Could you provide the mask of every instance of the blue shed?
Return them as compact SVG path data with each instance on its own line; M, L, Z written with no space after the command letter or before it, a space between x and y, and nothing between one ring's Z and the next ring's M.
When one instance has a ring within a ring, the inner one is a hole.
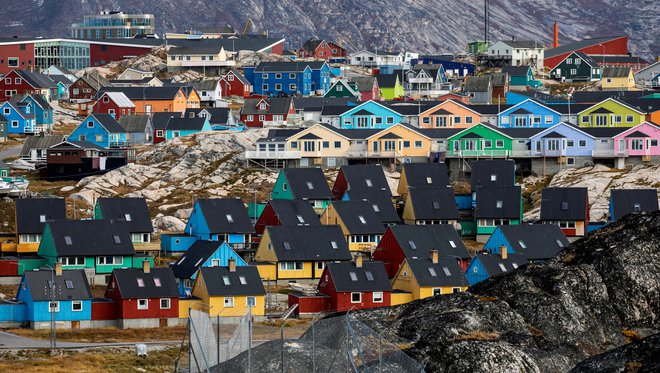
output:
M7 101L0 106L0 113L7 121L7 134L33 134L37 132L36 122L34 114L30 114L31 105L20 105L17 102Z
M197 241L197 237L191 235L185 234L164 234L160 236L161 246L161 251L167 254L165 255L177 252L185 252Z

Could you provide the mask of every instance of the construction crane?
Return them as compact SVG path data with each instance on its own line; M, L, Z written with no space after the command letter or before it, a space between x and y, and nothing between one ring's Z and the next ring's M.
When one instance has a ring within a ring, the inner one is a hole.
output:
M248 18L248 20L243 31L241 35L242 35L242 36L246 34L252 22L251 18Z

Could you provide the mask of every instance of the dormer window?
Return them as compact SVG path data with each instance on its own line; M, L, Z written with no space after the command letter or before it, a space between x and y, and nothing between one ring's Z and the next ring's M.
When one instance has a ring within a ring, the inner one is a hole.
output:
M503 208L503 201L501 200L497 200L496 203L496 208L500 209Z
M377 213L381 211L380 210L378 206L379 205L373 204L372 203L372 207L375 213L376 211Z
M367 186L370 187L374 186L373 185L371 179L366 179L365 181Z
M45 223L46 221L46 215L40 215L39 219L40 221L40 223Z
M524 241L523 240L519 240L518 242L521 248L526 249L527 247Z
M259 106L259 110L266 110L266 106L268 106L264 103L260 103Z
M297 215L297 219L299 223L305 223L305 221L302 215Z
M310 182L306 182L306 183L308 187L308 189L313 190L314 188L313 184Z

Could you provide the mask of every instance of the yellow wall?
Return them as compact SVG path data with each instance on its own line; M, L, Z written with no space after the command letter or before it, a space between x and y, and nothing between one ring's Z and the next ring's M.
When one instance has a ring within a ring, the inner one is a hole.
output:
M576 221L576 235L579 236L584 236L585 234L585 222L583 221Z
M402 125L395 125L385 130L380 132L372 137L367 139L367 145L368 153L372 156L376 156L379 154L387 154L388 152L384 150L384 145L385 141L390 141L394 140L396 143L396 156L423 157L428 157L431 149L431 140ZM393 133L402 138L399 139L381 139L379 138L389 133ZM373 142L379 142L379 152L374 154L373 147ZM421 141L421 147L415 147L415 141ZM405 141L409 141L409 147L403 147Z
M19 243L16 248L17 252L20 253L37 253L40 244L38 243Z
M198 299L194 298L179 298L179 318L188 318L189 314L189 310L192 309L201 310L206 308L204 303Z
M433 296L433 289L441 288L441 294L453 294L453 287L420 287L413 275L406 260L404 262L395 276L393 280L392 286L394 290L400 290L411 294L414 301L415 300L422 299ZM460 288L462 293L467 290L467 286ZM405 271L406 276L403 275Z
M603 90L612 89L630 89L635 87L635 82L633 74L631 69L629 76L625 77L616 77L610 78L603 77L601 81L602 87ZM608 83L608 78L610 81Z
M146 100L136 99L132 101L135 105L135 113L146 113L146 108L145 110L146 105L151 105L151 112L185 112L187 104L187 99L185 95L182 90L179 90L175 99L173 100Z
M246 314L248 310L247 303L247 296L233 296L234 300L234 307L224 307L224 296L216 296L210 297L206 288L203 276L200 271L200 275L196 278L192 293L196 297L200 298L205 306L203 308L210 316L231 317L242 316ZM252 309L251 315L255 316L263 316L265 313L265 297L261 295L259 296L255 296L256 304Z
M404 208L402 215L403 221L404 219L405 224L414 224L415 219L414 212L412 205L412 199L410 195L409 194L406 196Z
M0 251L3 252L12 252L12 253L17 251L17 244L13 242L8 242L6 243L0 243Z
M407 198L408 192L408 187L407 179L405 175L405 169L402 168L402 169L399 182L397 189L397 193L401 198L405 200Z
M268 250L268 246L271 242L269 235L268 229L267 227L257 249L255 256L255 261L258 262L272 263L270 264L262 264L258 265L260 275L264 280L268 279L273 280L298 279L311 279L313 274L315 278L320 278L322 270L316 270L315 263L309 262L303 262L303 270L279 270L279 262L276 256L274 249Z
M337 134L337 133L319 125L316 125L300 132L287 140L287 150L292 151L300 151L302 157L345 157L349 149L350 143L348 139ZM313 152L305 152L304 141L312 141L316 144ZM321 139L311 140L300 139L300 137L311 133L319 137ZM341 141L341 148L335 148L334 146L335 141ZM298 148L292 148L291 145L294 142L298 142ZM329 148L323 148L323 142L328 142Z
M209 60L208 57L211 54L203 54L207 60L201 60L202 54L197 55L193 54L185 55L187 54L177 54L176 49L172 49L170 54L168 54L167 59L167 67L181 67L184 61L187 62L198 62L203 63L222 62L227 61L227 56L223 48L217 54L213 54L213 60ZM171 55L176 56L173 61L170 57ZM182 60L179 60L179 55L183 56ZM190 60L186 60L186 56L190 56Z
M278 265L278 280L283 279L312 279L312 272L313 266L311 262L303 262L303 270L283 270L279 269L279 262Z
M412 294L407 292L405 293L395 292L397 293L393 292L391 294L391 306L394 306L411 302L414 300Z
M276 264L268 263L261 263L256 265L260 276L264 281L267 280L275 280L276 276Z

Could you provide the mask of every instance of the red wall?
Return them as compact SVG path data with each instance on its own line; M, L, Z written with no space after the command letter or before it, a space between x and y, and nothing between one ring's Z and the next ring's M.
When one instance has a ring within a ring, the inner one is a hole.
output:
M16 93L19 94L33 93L34 88L30 85L23 79L14 71L10 71L6 76L0 79L0 101L8 101L10 97L6 96L5 93L6 90L16 90ZM16 77L21 79L21 83L16 86L15 82ZM5 84L5 78L11 78L11 84Z
M90 67L99 66L114 61L120 61L129 56L138 56L146 54L150 52L151 48L139 47L118 46L94 44L90 44ZM106 50L102 50L104 46Z
M386 307L391 305L391 292L383 292L383 302L379 303L373 303L373 292L362 292L361 303L351 303L351 292L337 292L334 285L332 278L328 273L328 269L326 268L323 273L318 288L319 293L327 295L330 297L330 311L337 312L344 312L352 309L356 310L369 308ZM327 275L328 281L324 281Z
M154 130L153 137L153 143L155 144L160 143L166 141L166 131L167 130L163 129L163 136L157 136L157 134L158 130Z
M227 80L227 76L221 80L221 90L223 96L227 96L250 97L250 86L242 83L240 80L234 77L233 81Z
M294 304L298 304L298 308L295 310L296 315L301 314L313 314L318 313L324 311L328 311L330 308L330 298L325 296L305 296L301 294L291 293L288 296L288 304L291 308Z
M115 113L115 120L119 120L122 115L130 115L133 109L134 108L125 108L119 107L112 99L107 103L103 103L103 98L96 102L92 109L92 113L99 113L108 114L109 109L114 109ZM122 112L123 109L123 114Z
M628 37L625 36L620 38L605 42L600 45L597 44L576 50L587 54L606 55L628 55ZM562 60L572 52L572 51L553 57L545 57L543 66L553 68L559 64Z
M0 46L0 74L7 74L13 69L30 69L34 63L34 43L24 43L26 44L6 45ZM19 67L8 67L8 57L19 57ZM23 45L25 49L21 50L21 45Z
M403 262L405 258L404 252L400 247L392 232L388 229L382 237L381 240L373 254L373 261L382 261L384 264L389 278L394 277L400 266Z
M333 198L340 201L348 187L348 184L342 171L340 169L340 171L337 176L334 184L332 190Z
M255 230L258 235L263 235L266 226L279 226L280 224L279 219L272 208L270 204L267 204L260 216L255 224Z
M81 79L79 79L69 86L69 98L73 100L73 99L80 100L88 100L93 98L96 94L96 90L84 81ZM88 93L84 93L84 89L89 89L92 90ZM78 89L78 94L74 94L74 89ZM79 84L82 83L82 85Z
M241 120L246 126L251 127L263 127L263 122L259 120L259 115L255 114L252 121L247 121L247 119L248 115L241 115ZM273 115L267 114L265 116L265 121L272 121ZM286 116L284 116L284 120L286 120Z
M18 274L18 260L0 260L0 276L17 276Z
M113 301L107 302L109 301L104 301L100 302L96 301L92 301L92 320L112 320L116 319L117 313L117 304Z
M283 41L275 45L271 48L271 53L279 55L282 55L284 47L284 43Z
M156 318L178 318L178 297L174 298L171 298L170 309L162 310L160 308L160 298L152 298L148 299L148 310L137 310L138 300L136 299L126 299L121 302L118 312L119 318L124 319Z

